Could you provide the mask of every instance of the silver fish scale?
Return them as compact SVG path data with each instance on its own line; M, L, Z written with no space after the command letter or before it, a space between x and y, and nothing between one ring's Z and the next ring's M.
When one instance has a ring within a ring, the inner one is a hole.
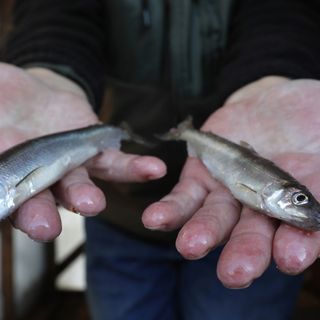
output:
M12 173L16 173L17 169L21 170L26 174L37 167L46 165L53 162L56 159L69 152L73 152L74 150L88 146L95 146L99 151L107 148L114 144L113 139L120 140L127 137L122 129L103 125L97 125L88 127L41 137L24 142L0 154L0 172L5 175L12 175Z
M123 129L105 125L96 125L83 128L45 136L22 143L0 154L0 220L12 212L20 205L29 198L57 181L68 171L80 165L103 150L110 148L119 148L121 140L128 139L128 134Z
M164 139L175 140L185 140L187 143L189 155L200 158L211 174L229 189L233 196L242 203L252 208L262 212L270 216L280 219L300 228L308 230L320 230L320 204L309 191L288 173L278 167L272 162L259 156L254 150L246 146L239 145L212 133L206 133L193 129L190 125L190 119L179 125L177 129L173 129L164 136ZM299 202L299 196L301 200L301 205Z

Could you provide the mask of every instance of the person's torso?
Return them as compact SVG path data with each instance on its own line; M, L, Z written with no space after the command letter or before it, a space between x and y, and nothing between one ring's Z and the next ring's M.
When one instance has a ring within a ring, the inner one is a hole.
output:
M129 124L133 131L148 138L153 135L165 132L190 115L194 118L195 123L198 127L215 108L215 88L221 54L226 44L229 18L233 0L106 0L106 19L108 63L108 90L104 113L105 120L114 124L119 124L124 121ZM149 204L168 192L177 180L186 156L185 146L181 143L167 142L151 148L131 143L124 145L124 151L132 153L154 155L164 160L168 166L168 175L161 180L142 184L109 184L104 187L110 200L107 217L112 222L134 232L139 228L139 233L145 233L140 218L142 210Z

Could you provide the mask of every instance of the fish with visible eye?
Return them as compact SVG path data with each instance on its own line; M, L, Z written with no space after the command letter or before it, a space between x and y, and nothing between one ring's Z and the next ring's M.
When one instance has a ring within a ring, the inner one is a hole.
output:
M17 209L24 202L33 196L56 182L60 179L69 171L77 167L104 150L111 148L119 149L121 141L131 139L126 130L116 127L98 124L82 128L44 136L24 142L15 146L0 154L0 219L5 218Z
M183 140L187 142L188 152L190 156L194 156L199 158L213 176L229 189L235 198L245 205L253 209L264 213L270 216L302 229L315 231L320 229L320 205L313 195L309 191L306 187L302 185L288 173L279 168L272 162L259 156L247 143L237 144L210 132L205 132L199 131L193 128L191 119L187 119L176 128L171 130L166 134L162 136L162 139L169 140Z

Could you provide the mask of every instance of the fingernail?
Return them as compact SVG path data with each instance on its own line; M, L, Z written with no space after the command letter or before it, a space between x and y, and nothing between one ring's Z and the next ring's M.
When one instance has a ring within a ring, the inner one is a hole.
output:
M223 284L227 289L238 290L245 289L251 286L253 282L254 281L251 281L247 283L240 286L229 286L225 284Z

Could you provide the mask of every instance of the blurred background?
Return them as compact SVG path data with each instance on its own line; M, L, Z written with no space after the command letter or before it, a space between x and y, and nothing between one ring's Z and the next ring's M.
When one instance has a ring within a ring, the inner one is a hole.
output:
M89 319L84 297L84 292L86 287L84 274L85 258L82 252L84 239L83 224L83 217L70 212L60 209L64 230L60 237L53 243L41 244L31 240L23 233L13 229L8 221L1 221L1 273L0 320L24 319L68 319L72 318L83 319Z
M83 253L84 240L83 223L83 218L71 212L61 209L61 213L63 225L63 231L61 235L55 242L42 244L34 242L20 232L13 229L8 221L0 221L0 320L21 320L26 319L38 320L57 319L61 320L74 318L82 320L90 320L85 300L85 257ZM305 274L305 284L296 305L295 319L311 320L320 319L320 263L316 262ZM0 0L0 54L5 42L6 36L12 27L12 22L10 16L10 11L14 0Z

